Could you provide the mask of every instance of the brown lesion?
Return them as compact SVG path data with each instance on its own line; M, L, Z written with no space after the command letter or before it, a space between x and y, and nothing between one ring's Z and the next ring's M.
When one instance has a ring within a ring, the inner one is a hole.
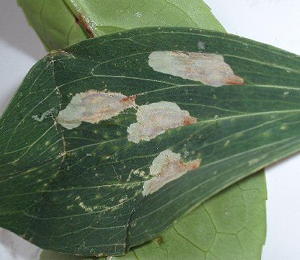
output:
M156 240L159 246L163 244L164 242L163 237L161 235L156 239L158 240Z
M122 103L128 103L126 102L132 103L130 102L134 103L136 98L137 98L137 95L131 95L133 96L129 96L125 98L124 98L119 102Z
M186 117L184 120L183 125L191 125L197 123L197 118L193 117Z
M82 13L79 13L79 15L75 17L75 19L76 23L81 25L90 38L94 38L95 37L95 33L94 33L92 28L88 22L85 17Z
M200 167L201 161L199 158L198 160L196 160L189 162L185 163L181 163L182 167L188 171L190 171L198 169Z
M244 79L238 76L234 76L226 80L226 84L229 85L243 85L244 83Z

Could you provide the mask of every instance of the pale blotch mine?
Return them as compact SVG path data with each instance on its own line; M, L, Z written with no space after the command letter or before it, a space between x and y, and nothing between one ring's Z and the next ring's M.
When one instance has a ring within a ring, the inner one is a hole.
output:
M255 159L249 160L248 165L251 166L252 166L260 162L260 159L256 158Z
M149 66L153 68L155 71L195 81L200 82L206 85L218 87L220 86L227 85L244 84L244 80L240 77L235 75L233 71L229 65L225 62L223 56L221 55L207 53L193 52L171 51L154 51L149 56Z
M170 102L162 101L160 102L154 103L147 105L143 105L138 108L137 115L137 122L130 125L127 130L128 134L128 140L135 143L138 143L142 140L148 141L154 138L159 135L163 134L166 130L176 128L180 126L189 125L196 123L198 119L191 117L188 111L182 110L180 108L177 104Z
M150 167L150 174L152 178L144 183L142 195L145 196L152 194L157 191L168 183L179 178L185 174L189 171L199 168L201 163L201 159L199 159L184 163L181 162L181 154L172 152L169 148L159 154L153 161Z
M83 93L76 94L68 105L64 110L60 111L56 119L59 124L68 129L72 129L80 126L82 122L92 123L93 124L98 123L101 121L106 120L118 115L121 112L127 109L135 106L135 96L128 97L120 93L106 92L101 92L94 90L90 90Z
M45 119L52 116L55 112L56 114L56 109L53 108L43 113L40 117L37 115L33 115L32 118L33 119L36 121L41 122Z
M202 51L206 48L205 43L204 43L200 41L198 43L198 47L200 51Z

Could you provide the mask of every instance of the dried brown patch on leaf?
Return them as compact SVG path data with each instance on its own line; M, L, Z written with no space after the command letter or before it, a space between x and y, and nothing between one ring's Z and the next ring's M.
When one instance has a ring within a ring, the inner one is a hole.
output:
M72 129L78 127L82 122L86 122L94 124L104 120L106 120L118 115L121 112L127 109L135 106L135 100L136 96L126 96L120 93L106 92L102 92L94 90L90 90L83 93L79 93L74 96L71 101L65 109L59 112L56 121L64 127L68 129Z
M142 193L144 197L157 191L168 183L179 178L188 172L196 169L200 167L201 161L200 159L195 160L185 163L181 162L181 154L172 152L169 148L159 154L153 161L150 167L150 175L154 177L144 183L143 191Z
M171 51L154 51L149 56L149 66L153 68L155 71L180 77L184 79L187 79L203 83L203 84L216 87L226 85L244 84L244 80L240 77L235 75L233 71L229 65L225 62L223 56L221 55L206 53L191 52Z
M137 122L130 125L127 130L129 135L128 136L128 140L138 144L142 140L148 141L152 139L161 134L165 133L166 130L176 128L180 126L189 125L196 123L198 119L191 117L188 111L182 110L180 108L177 104L170 102L163 101L161 102L153 103L148 105L144 105L139 107L137 113Z

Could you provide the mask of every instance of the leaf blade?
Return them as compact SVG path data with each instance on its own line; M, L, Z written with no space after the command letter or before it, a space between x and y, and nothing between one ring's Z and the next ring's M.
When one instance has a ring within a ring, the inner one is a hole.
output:
M115 244L121 244L126 237L128 219L133 224L141 220L139 214L143 215L143 225L130 226L130 247L138 244L158 234L191 207L216 193L220 190L263 167L273 161L299 149L298 144L291 139L297 139L297 129L281 129L271 138L265 138L265 131L280 121L287 123L297 118L296 99L296 91L282 107L283 92L273 92L271 98L278 107L267 106L262 107L258 104L267 98L263 95L265 87L253 92L253 80L260 80L240 71L251 64L251 60L244 64L228 62L237 74L244 77L246 84L242 86L228 86L217 88L193 83L186 84L186 80L152 72L145 61L152 51L160 49L157 45L157 41L163 41L165 49L171 49L180 44L183 51L196 51L199 40L207 39L210 54L214 50L219 53L224 50L227 37L227 48L238 47L240 43L262 48L269 53L269 47L236 37L212 32L182 29L153 29L136 30L118 35L88 41L61 52L51 53L50 64L55 63L55 70L49 66L50 71L55 74L55 83L50 90L60 89L59 93L53 92L56 99L60 101L62 96L64 101L58 104L64 108L70 101L69 93L80 92L99 84L109 86L110 91L120 91L128 96L148 91L147 96L138 95L138 105L165 100L180 104L181 108L187 110L199 119L199 123L173 130L151 141L138 144L139 148L129 147L130 157L126 158L124 148L127 148L126 128L119 127L135 121L134 111L118 116L119 123L113 120L101 125L109 135L110 142L105 142L105 135L95 135L89 140L92 130L97 130L98 126L85 123L75 131L60 130L65 134L68 157L58 177L51 183L51 187L59 194L69 194L75 200L80 193L85 201L79 201L73 213L80 212L82 216L70 215L62 195L56 197L62 204L58 206L51 202L51 209L40 208L44 215L34 222L36 231L42 230L49 238L42 247L48 248L56 242L58 237L67 232L64 228L65 223L69 223L70 218L79 218L85 215L85 224L94 220L93 214L82 214L93 206L99 206L99 202L91 200L97 196L94 185L97 176L92 176L92 172L84 171L84 165L93 163L95 156L105 161L98 151L92 151L95 147L103 149L109 155L115 154L113 143L120 149L117 154L119 164L112 167L97 166L97 171L115 174L125 183L128 176L122 175L123 160L127 158L131 168L148 167L159 152L171 147L173 151L185 154L181 144L186 144L185 149L196 151L189 159L203 158L203 163L199 171L191 172L178 180L169 184L151 196L142 199L140 194L142 187L141 176L135 176L136 186L125 192L130 198L137 199L134 206L129 204L117 215L124 214L123 219L113 221L112 227L118 227L118 237L111 236ZM120 60L120 40L126 53L123 57L137 68L143 63L145 77L138 77L137 71L129 69ZM90 234L91 228L87 226L77 226L78 237L85 237L85 243L94 243L96 238ZM91 255L100 249L95 247L92 250L74 243L73 251ZM180 102L198 97L195 104L204 105L205 111ZM222 110L222 116L215 118L215 107L206 105L207 100ZM83 184L81 180L76 179L83 173L89 175L92 179ZM117 186L115 176L108 174L107 184ZM45 223L51 226L61 226L59 230L43 230ZM225 146L228 140L223 138L225 133L232 137L230 149ZM33 238L36 244L41 238L32 232L26 238ZM222 49L213 45L220 44L214 39L224 37ZM249 161L265 154L269 155L248 165ZM105 243L109 246L109 241L97 237L97 244ZM94 69L95 76L89 76L88 72L100 63L100 67ZM84 138L78 143L73 141L79 133ZM241 141L252 140L246 147L239 145ZM275 49L270 49L283 57L287 54ZM296 82L296 78L292 77L286 83L291 85ZM66 164L76 165L71 174ZM222 169L222 174L212 176L217 168ZM288 66L283 58L275 64ZM120 131L122 138L115 137L116 129ZM288 54L288 62L298 57ZM131 213L134 208L142 209L141 214L136 210L131 217ZM111 247L106 253L113 254L116 249ZM117 212L109 210L111 220ZM161 223L150 223L162 218L166 219ZM107 196L111 193L103 188L103 195ZM294 118L281 115L295 113ZM150 208L152 215L148 219L144 218L149 212ZM143 55L136 61L135 53ZM149 228L142 232L143 238L140 237L140 229ZM13 112L10 107L4 117ZM286 141L289 149L280 145ZM96 152L90 159L86 154ZM100 211L96 214L107 214L106 210ZM173 212L172 216L165 216L164 213ZM153 213L160 214L160 218L153 217ZM53 118L48 118L46 122L53 123ZM124 250L124 244L122 248L117 248L119 253ZM274 114L280 114L277 118L270 117ZM270 65L264 73L270 73ZM250 99L241 101L245 95ZM129 43L131 47L129 54L127 46ZM72 184L67 182L68 178L73 180ZM188 41L182 35L189 35ZM84 191L90 188L88 196ZM36 122L36 128L42 122ZM108 233L111 227L105 227ZM69 240L75 234L69 234ZM275 149L268 151L272 145ZM220 98L215 101L214 95ZM85 206L88 200L91 205ZM232 45L237 39L239 43ZM254 113L253 109L261 109ZM128 40L134 38L134 43ZM256 99L256 105L251 103ZM112 193L117 193L115 187ZM210 35L209 42L206 35ZM199 135L199 131L206 135ZM256 137L253 133L260 133ZM192 184L199 183L198 187ZM242 109L246 115L241 114ZM158 195L165 194L163 198ZM108 55L103 59L103 54ZM124 35L130 35L127 39ZM118 63L114 63L117 57ZM234 93L234 99L230 99ZM80 165L83 159L84 164ZM280 137L280 142L276 141Z
M131 260L144 259L142 260L161 259L197 259L202 260L214 257L221 260L226 259L238 260L243 259L252 260L261 258L262 247L265 241L266 227L264 224L266 208L265 206L266 194L266 187L263 185L265 177L263 171L250 177L239 183L232 186L209 200L188 214L180 218L172 227L167 230L156 239L151 242L131 250L126 256L120 257L114 257L110 260L124 259ZM70 259L82 259L75 256L67 256L52 252L44 251L41 256L40 260L57 259L65 260ZM227 240L235 243L235 247L226 244Z

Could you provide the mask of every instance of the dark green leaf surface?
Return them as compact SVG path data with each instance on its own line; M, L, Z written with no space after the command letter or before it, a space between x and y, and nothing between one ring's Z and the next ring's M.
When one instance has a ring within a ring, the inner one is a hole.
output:
M96 36L138 27L154 25L177 26L184 26L197 27L203 29L210 29L218 31L225 32L224 28L217 21L212 14L210 10L202 0L190 0L188 6L185 1L177 0L166 1L164 0L148 1L138 0L122 2L109 0L95 1L71 1L65 0L66 6L62 0L46 0L42 1L38 0L19 0L20 4L27 15L28 19L46 45L50 49L62 48L80 41L89 36L85 29L90 29L92 34ZM87 22L88 28L84 27L78 18L76 23L75 17L80 17ZM261 177L261 182L264 183L265 179ZM265 219L261 222L265 224Z
M160 236L152 242L133 249L126 256L110 258L113 260L151 260L155 259L160 260L168 259L177 260L214 260L257 260L261 259L261 251L265 240L266 228L265 224L266 212L265 204L266 196L266 188L264 184L265 177L263 173L259 173L247 178L238 184L233 185L229 188L215 196L188 214L179 219L172 227L168 229ZM69 256L49 251L43 251L40 260L78 260L83 258L73 256Z
M90 28L94 36L109 34L116 31L138 27L154 25L177 26L188 26L225 32L224 28L219 24L212 14L209 7L201 0L190 0L188 6L185 1L177 0L166 1L164 0L148 1L138 0L122 2L109 0L95 1L74 1L49 0L19 0L19 3L25 12L29 21L49 49L63 48L77 42L89 37L86 29ZM80 17L86 21L89 27L85 28L79 20L74 17ZM264 183L266 179L262 178L260 182Z
M71 253L91 255L100 253L111 254L120 254L130 247L140 244L158 235L182 214L231 184L275 161L299 150L298 66L299 57L268 46L234 36L206 31L170 28L137 30L87 41L60 52L53 52L37 64L29 74L0 121L1 137L1 214L0 221L1 225L21 235L41 247ZM198 123L171 130L149 142L131 143L127 140L127 127L136 121L134 108L126 111L118 116L98 124L83 123L79 128L68 130L55 123L56 113L68 105L73 95L92 89L104 90L137 96L137 105L162 101L174 102L198 119ZM222 54L235 73L245 79L245 85L214 87L153 71L147 64L150 52L161 50L176 50L197 52L199 41L205 44L205 52ZM152 195L142 197L143 184L146 177L135 175L128 181L131 170L142 169L149 175L149 167L156 156L167 149L183 154L188 151L185 161L203 158L201 167L168 184ZM40 123L37 118L44 118Z
M215 19L210 10L202 0L190 0L188 5L183 1L174 0L168 1L163 0L153 1L128 1L124 2L108 0L110 1L64 1L68 4L66 5L60 0L47 0L43 1L29 0L19 0L20 4L27 15L28 19L48 48L53 49L65 47L82 40L90 36L84 31L88 29L81 25L79 20L75 21L75 17L85 18L94 36L109 34L115 31L120 31L137 27L156 25L174 26L183 25L205 29L211 29L224 32L223 28ZM266 179L262 178L260 182L264 183Z

